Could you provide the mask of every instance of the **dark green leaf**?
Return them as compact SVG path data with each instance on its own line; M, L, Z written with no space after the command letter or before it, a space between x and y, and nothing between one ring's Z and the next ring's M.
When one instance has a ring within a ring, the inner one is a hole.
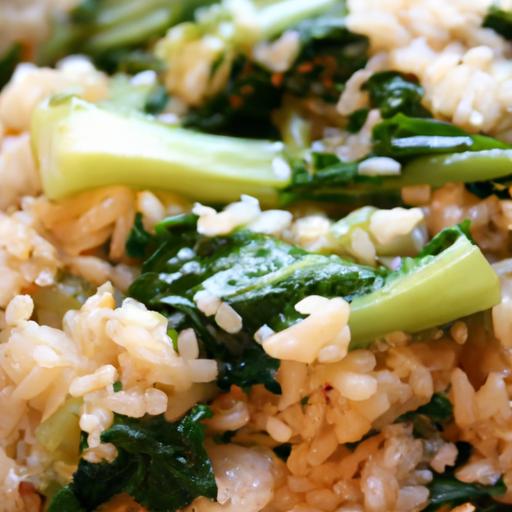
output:
M470 232L470 220L466 220L461 223L452 227L445 229L439 233L428 243L424 247L418 256L421 258L429 256L435 256L439 254L454 243L460 236L464 236L473 242Z
M187 231L191 229L195 230L197 224L198 216L194 214L190 213L181 213L183 214L178 214L167 217L160 221L155 225L155 230L156 234L160 236L168 234L170 230L175 233L179 231Z
M277 136L277 132L271 121L271 112L281 105L283 90L280 84L273 82L271 73L241 55L235 61L232 67L229 80L221 92L212 98L203 105L189 111L183 122L185 126L213 133L234 133L238 136L257 137Z
M349 116L347 126L347 130L351 133L355 133L359 132L365 123L368 117L369 109L367 108L362 108L355 111Z
M95 58L95 64L100 68L112 73L117 72L132 75L144 71L151 70L157 72L163 71L165 67L165 63L158 58L151 52L137 49L119 49L103 54Z
M70 486L65 486L58 491L53 497L51 502L46 512L87 512L87 509L81 506L81 505Z
M142 221L142 214L138 212L135 216L134 224L127 239L125 248L128 256L134 258L143 258L151 249L154 243L154 236L145 230Z
M511 146L494 138L481 135L471 135L454 125L433 119L413 118L400 113L376 125L373 131L373 152L379 155L388 156L399 159L419 156L467 151L478 151L492 149L507 149Z
M295 61L289 70L283 73L273 73L241 54L235 59L228 82L222 91L203 105L190 111L184 121L186 126L214 133L227 133L245 136L270 138L279 136L271 119L272 112L282 105L284 95L289 94L300 97L314 96L330 102L337 101L345 83L355 71L365 65L367 58L368 42L365 37L351 33L345 26L345 13L342 3L333 12L307 20L289 28L298 33L300 38L301 50ZM227 56L222 56L215 65L213 71L220 65Z
M492 5L489 10L484 20L483 25L484 27L493 29L496 32L510 41L512 38L512 11L506 10L500 8L496 5Z
M375 202L382 205L386 203L395 204L400 200L399 192L391 190L383 194L381 187L385 178L359 175L358 170L359 162L345 162L333 154L312 152L307 160L298 159L291 161L292 175L290 183L287 187L280 191L280 200L285 204L301 200L310 200L340 202L348 204L371 203Z
M101 435L102 442L115 444L119 454L112 463L104 462L96 464L81 460L71 483L56 494L50 505L49 512L68 512L91 511L117 494L126 493L153 512L163 512L174 511L187 505L197 496L204 496L213 499L218 495L211 464L204 448L204 433L200 420L211 416L208 407L198 405L181 420L171 424L161 416L138 419L116 415L115 424Z
M311 95L329 102L336 102L339 98L345 83L353 73L365 65L368 57L368 41L366 37L351 32L346 28L344 7L341 3L330 12L323 16L304 21L292 29L300 34L302 49L294 64L284 77L284 87L286 91L299 97Z
M505 199L510 199L510 194L509 189L511 185L512 176L506 176L502 178L492 179L487 181L468 183L465 185L467 190L482 199L492 195L495 195L500 198Z
M164 86L157 86L150 94L146 100L145 109L147 113L155 115L161 113L165 108L169 99L167 91Z
M452 169L450 155L458 153L470 154L475 151L478 157L475 164L468 160L468 188L480 197L486 197L494 193L501 197L509 197L509 189L512 179L512 173L503 177L503 170L510 158L511 145L487 136L470 134L451 124L433 119L411 117L400 113L377 124L373 130L371 153L358 161L345 161L333 154L311 151L302 158L289 159L292 173L289 185L280 190L280 199L285 204L300 200L308 200L342 202L346 204L373 204L383 207L395 206L401 201L400 190L403 186L419 184L432 184L431 179L435 181L435 187L440 185L439 169L432 169L435 178L429 177L427 160L419 157L445 155L446 160L430 164L446 170L445 182L465 181L464 169L455 164ZM390 157L402 163L401 175L378 175L372 176L359 174L360 162L374 156ZM472 166L479 167L479 172L485 177L487 173L484 162L488 161L489 179L483 182L475 182ZM498 167L498 178L493 179L493 165ZM425 173L423 182L417 170L423 167ZM414 176L411 182L407 175L410 167ZM419 161L419 168L413 169Z
M453 406L445 394L441 393L434 393L430 402L416 410L416 413L428 416L433 421L437 423L445 423L450 421L453 417Z
M423 89L416 80L411 79L404 74L392 71L385 71L383 72L375 73L365 84L363 88L368 91L370 97L371 107L379 109L383 118L388 118L398 113L414 117L430 117L430 113L420 104L424 94Z
M164 34L168 28L180 22L192 19L195 9L202 6L212 4L216 0L176 0L172 1L148 0L142 3L137 0L81 0L68 14L61 14L53 21L52 30L49 38L38 50L37 62L44 65L51 65L67 55L77 53L88 55L94 59L96 65L109 72L122 71L130 74L149 69L160 71L163 64L146 50L153 41Z
M193 326L204 345L205 353L219 361L219 386L225 389L234 383L244 388L257 383L265 384L272 392L280 392L274 376L279 363L264 353L260 345L253 341L254 333L265 324L278 331L303 318L294 310L294 305L307 295L342 296L348 299L379 287L383 280L381 271L359 266L335 256L312 254L270 237L243 230L227 237L198 238L193 226L188 234L174 235L172 231L156 252L144 263L142 275L132 284L129 294L150 307L167 313L172 327L177 330ZM220 330L211 317L207 318L198 310L193 300L194 294L205 289L229 304L243 317L243 330L235 335ZM175 317L176 310L182 315Z
M19 43L15 43L10 46L2 56L0 56L0 90L7 84L11 77L17 65L21 61L22 55L22 48Z
M429 486L430 494L429 505L426 510L430 512L440 509L443 505L453 507L464 503L469 502L475 505L484 504L482 505L492 504L492 497L503 495L506 491L506 487L504 483L501 479L494 485L485 486L480 484L470 483L465 483L458 480L453 476L436 475Z
M291 453L291 449L292 447L290 443L285 443L278 446L273 449L274 452L281 460L286 461Z
M453 408L451 403L444 393L434 393L430 402L420 407L414 411L409 412L401 416L397 421L402 421L411 422L413 426L413 432L416 437L425 439L432 437L437 437L439 430L453 419Z
M80 434L80 441L79 450L81 454L85 449L89 448L88 447L88 434L85 432L81 431Z
M193 328L202 344L203 353L219 362L218 386L227 390L232 383L245 388L255 384L263 384L272 392L280 392L274 377L279 361L270 358L254 340L255 332L265 325L279 332L304 318L295 309L295 304L307 296L342 297L349 301L381 289L388 282L402 278L434 260L438 254L466 235L463 227L451 228L438 235L418 258L404 258L401 268L396 273L383 268L373 268L360 265L336 256L311 253L274 238L244 230L240 230L228 236L209 238L198 236L193 223L187 230L184 226L179 234L171 229L161 236L161 245L143 265L142 273L130 287L129 294L149 307L167 315L171 327L177 331L187 328ZM195 294L204 291L230 305L242 317L242 330L231 335L220 328L212 317L206 317L197 307L194 301ZM322 155L323 164L329 165L329 157Z

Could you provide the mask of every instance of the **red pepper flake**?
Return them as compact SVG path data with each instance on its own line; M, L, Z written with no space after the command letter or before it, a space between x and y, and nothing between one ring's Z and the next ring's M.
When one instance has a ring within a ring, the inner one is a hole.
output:
M21 498L23 502L24 510L32 512L38 512L42 510L42 499L35 487L32 483L26 482L20 482L18 489Z
M252 95L254 92L254 87L251 85L248 84L241 87L240 91L242 95L247 96Z
M331 55L327 55L324 60L326 65L332 68L336 68L338 63L335 57Z
M326 89L329 89L333 87L334 83L332 79L330 78L324 78L322 82Z
M284 74L282 73L273 73L271 77L271 82L274 87L279 87L282 85L284 78Z
M244 103L243 99L239 96L238 96L234 95L236 96L231 96L229 99L229 101L231 108L236 109L240 108L243 104Z
M314 67L313 63L309 62L305 62L298 66L297 71L302 74L304 74L309 73L313 71Z
M329 392L334 389L333 388L330 384L325 384L322 389L322 393L324 397L325 402L328 404L330 403L330 399Z

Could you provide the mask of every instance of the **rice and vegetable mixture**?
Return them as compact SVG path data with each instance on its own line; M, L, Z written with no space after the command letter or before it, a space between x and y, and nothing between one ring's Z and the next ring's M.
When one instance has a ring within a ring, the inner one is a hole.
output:
M46 0L0 1L0 512L148 511L153 512L320 512L512 511L512 2L485 0Z

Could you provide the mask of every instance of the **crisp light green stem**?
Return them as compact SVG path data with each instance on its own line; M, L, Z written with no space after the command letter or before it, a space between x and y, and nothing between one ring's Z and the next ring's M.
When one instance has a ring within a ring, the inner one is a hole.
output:
M398 277L376 292L353 300L351 306L350 327L352 335L351 348L366 347L375 338L394 331L416 332L447 323L454 320L492 307L500 302L500 287L498 277L477 246L473 245L467 238L461 237L451 246L423 266L413 271L408 275Z
M68 398L55 412L38 426L35 433L38 442L53 456L69 463L75 464L79 457L80 426L79 426L80 408L82 404L82 398Z
M97 28L105 28L129 21L135 20L160 7L169 7L170 3L176 6L173 10L181 10L180 4L176 2L169 2L169 0L148 0L141 2L138 0L112 0L109 2L103 2L101 8L98 12L98 16L96 22Z
M403 168L399 186L423 184L429 184L436 188L450 182L464 182L468 183L499 178L512 174L512 149L492 149L475 152L466 152L443 155L422 157L414 159Z
M287 179L276 175L273 169L276 157L280 156L284 146L280 143L210 135L165 125L142 115L129 115L100 108L77 98L66 98L47 102L39 106L34 114L31 134L36 157L39 161L45 194L54 199L95 187L118 184L136 187L175 191L196 200L212 202L229 202L239 199L241 194L253 195L266 204L275 203L277 196L276 190L286 185Z
M139 18L123 22L123 24L116 25L100 31L91 37L86 43L85 50L92 54L99 54L105 51L115 48L123 47L131 44L135 44L153 34L165 31L165 29L173 24L174 15L167 7L161 7L147 13L143 13Z

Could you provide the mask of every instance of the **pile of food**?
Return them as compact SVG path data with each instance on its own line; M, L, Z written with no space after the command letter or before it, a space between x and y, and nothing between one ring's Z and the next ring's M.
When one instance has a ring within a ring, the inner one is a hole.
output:
M0 3L0 512L144 511L149 512L496 512L512 510L512 2L486 0L27 0Z

